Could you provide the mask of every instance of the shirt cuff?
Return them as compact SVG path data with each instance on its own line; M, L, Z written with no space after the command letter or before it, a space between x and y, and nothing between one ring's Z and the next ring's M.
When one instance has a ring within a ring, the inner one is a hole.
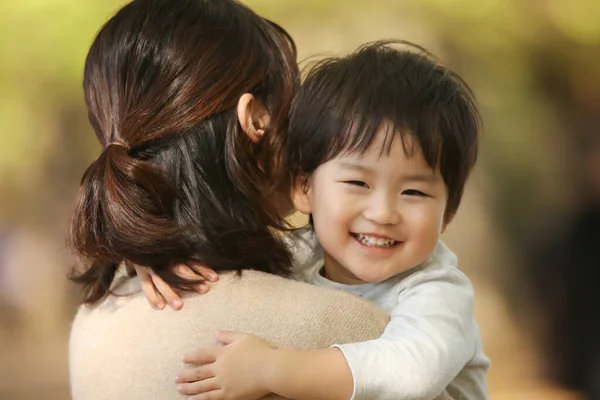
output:
M336 348L340 350L344 356L349 367L351 371L353 382L353 391L352 396L349 400L355 400L360 397L357 397L357 389L356 372L353 368L352 364L349 362L348 357L345 352L342 345L335 344L330 347L332 348Z

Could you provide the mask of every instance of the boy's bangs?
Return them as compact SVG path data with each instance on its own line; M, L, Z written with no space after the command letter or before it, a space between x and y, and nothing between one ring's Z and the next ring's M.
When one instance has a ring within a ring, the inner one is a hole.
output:
M330 129L340 130L336 132L331 131L329 137L333 139L328 148L327 160L340 156L352 154L360 156L369 150L380 134L384 136L379 151L379 157L390 155L393 140L401 140L405 155L410 158L420 150L429 166L435 169L438 165L442 144L442 131L439 114L415 107L407 108L408 104L404 100L401 105L393 100L403 98L394 92L394 88L378 87L383 90L364 91L353 99L339 100L341 104L345 104L344 110L337 121L332 121ZM416 112L405 111L413 108Z

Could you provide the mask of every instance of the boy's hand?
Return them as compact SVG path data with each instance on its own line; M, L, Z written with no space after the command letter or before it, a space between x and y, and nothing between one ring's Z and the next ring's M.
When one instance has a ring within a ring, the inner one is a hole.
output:
M178 391L183 394L190 395L189 400L219 400L223 399L254 400L265 396L270 393L266 386L266 366L269 362L269 357L275 350L265 341L255 336L231 332L217 331L216 336L217 340L226 346L221 347L209 348L185 355L183 362L190 364L205 364L188 369L178 375L176 379Z
M140 280L142 290L151 306L161 310L165 308L165 301L170 305L173 310L178 310L182 308L183 304L181 297L158 275L152 269L134 264L133 266ZM200 294L204 294L208 292L210 288L209 282L215 282L219 279L216 272L210 268L202 266L195 266L193 269L182 264L175 267L175 274L183 278L192 279L204 279L208 281L198 284L196 289ZM200 275L193 270L199 271Z

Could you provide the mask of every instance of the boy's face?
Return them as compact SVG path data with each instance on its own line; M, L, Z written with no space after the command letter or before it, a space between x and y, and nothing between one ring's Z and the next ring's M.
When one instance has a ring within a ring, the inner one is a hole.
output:
M444 228L444 214L447 198L447 190L440 173L429 167L417 144L412 155L407 158L399 136L393 140L389 155L379 153L385 137L380 133L364 155L348 154L333 159L321 165L310 178L308 189L304 191L297 190L294 195L294 204L299 211L312 215L315 230L325 254L325 270L328 279L345 284L358 284L368 282L380 282L414 267L425 261L434 249ZM411 148L411 140L407 138L407 148Z

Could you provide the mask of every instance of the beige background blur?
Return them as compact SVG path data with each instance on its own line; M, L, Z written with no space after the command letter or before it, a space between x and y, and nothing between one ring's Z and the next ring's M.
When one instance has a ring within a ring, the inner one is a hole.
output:
M488 377L492 400L580 399L549 379L553 367L543 345L554 308L536 306L525 278L529 270L528 255L540 237L558 234L584 202L600 193L600 153L586 151L590 142L598 144L600 113L600 1L589 0L247 0L249 7L287 28L297 42L301 60L315 54L344 54L365 41L389 38L411 40L426 47L463 76L475 92L484 117L485 129L479 164L467 190L461 210L444 238L459 256L461 267L476 285L476 309L486 351L494 363ZM82 173L100 149L87 122L81 87L84 57L98 28L125 2L120 0L3 0L0 9L0 399L68 399L67 342L70 323L78 300L77 290L64 278L73 262L64 238L69 212Z

